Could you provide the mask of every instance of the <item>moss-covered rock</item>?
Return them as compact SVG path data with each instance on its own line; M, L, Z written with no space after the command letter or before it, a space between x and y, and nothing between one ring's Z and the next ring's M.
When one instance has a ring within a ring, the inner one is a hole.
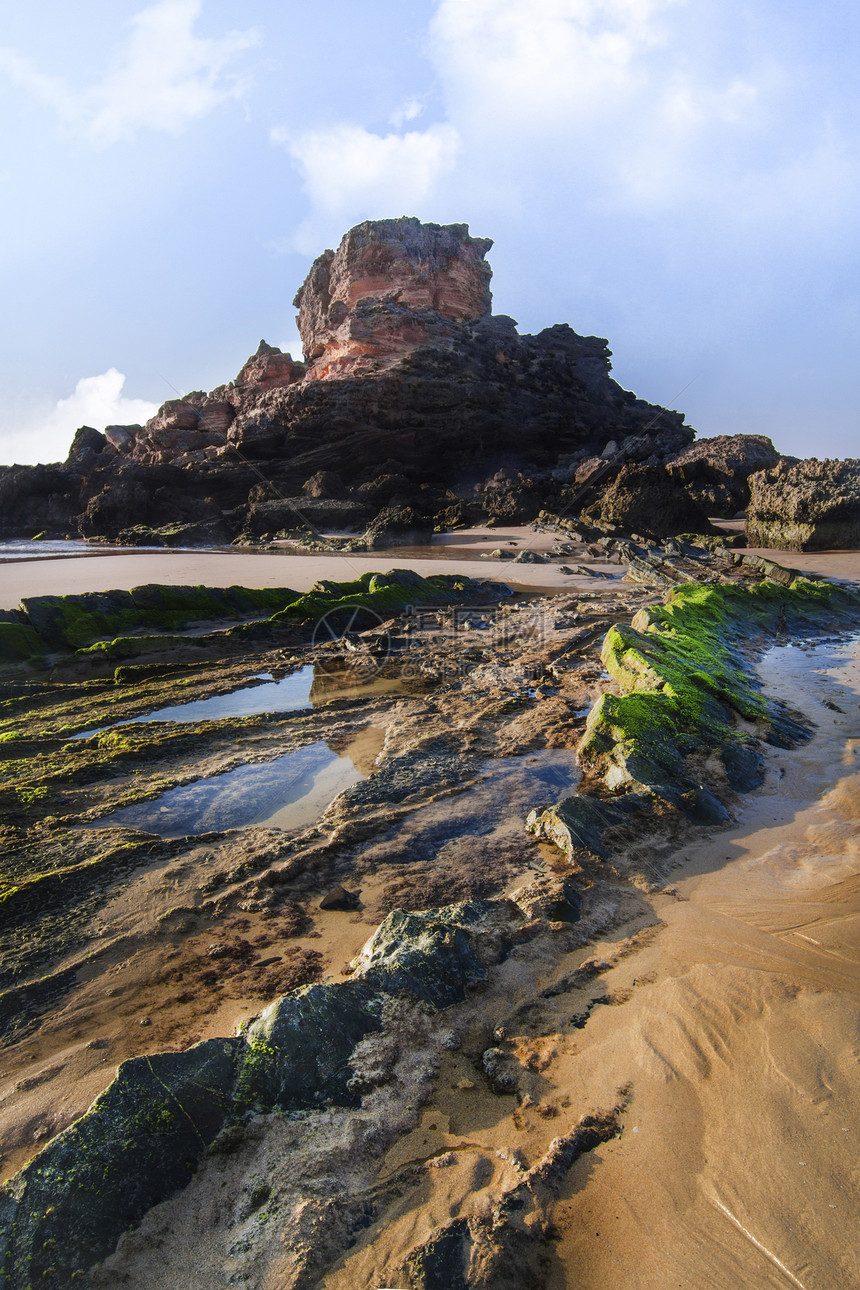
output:
M5 1239L4 1284L11 1287L64 1287L85 1282L84 1269L111 1252L120 1233L142 1217L149 1208L189 1182L200 1154L217 1135L232 1109L232 1092L242 1040L210 1040L181 1053L167 1053L129 1060L120 1066L115 1080L82 1118L63 1132L10 1183L0 1225Z
M362 977L365 982L387 992L407 991L436 1007L445 1007L464 999L467 986L486 977L486 969L475 954L472 932L497 908L492 902L474 901L421 912L392 911L366 945L358 962Z
M44 649L42 642L35 630L24 622L0 621L0 663L9 662L19 662L42 654Z
M776 702L766 698L742 643L752 637L778 630L815 630L860 607L857 595L830 583L794 578L788 586L772 580L746 586L690 583L670 591L665 604L639 612L630 626L614 625L606 635L600 657L622 694L605 693L590 712L577 752L586 777L586 788L630 795L627 806L661 798L692 819L710 823L727 819L726 809L689 768L693 754L719 752L731 787L746 790L762 780L758 740L782 747L792 746L809 733ZM622 797L609 801L580 794L544 811L531 813L526 827L570 853L580 845L600 854L600 837L614 822Z
M259 615L268 616L296 598L297 593L287 588L212 588L204 586L175 586L148 584L132 589L64 596L44 596L25 598L21 603L22 612L44 646L50 649L75 649L139 629L179 629L191 623Z
M481 601L490 598L495 600L510 593L508 588L454 575L441 575L425 578L407 569L394 569L382 574L364 573L354 580L343 582L328 580L319 581L306 593L296 598L266 621L235 627L225 634L228 639L244 641L261 638L286 629L301 628L305 631L324 619L327 625L323 638L326 643L341 630L358 632L378 626L380 621L402 613L412 606L419 606Z
M359 1100L349 1087L352 1072L348 1061L357 1043L372 1031L380 1030L378 994L359 981L334 984L313 984L278 999L253 1022L246 1034L246 1043L236 1088L236 1105L241 1110L298 1110L330 1105L353 1105Z
M117 662L153 654L168 655L178 650L223 650L292 631L307 635L310 626L326 619L326 643L341 630L363 631L413 605L429 605L486 599L488 592L485 582L445 574L425 579L409 570L394 570L381 574L367 573L346 582L322 581L303 594L287 589L176 587L149 584L126 591L26 598L15 621L0 621L0 658L19 660L47 651L74 650L84 658ZM178 635L189 624L255 617L252 621L206 634ZM508 592L494 583L491 594L494 600Z

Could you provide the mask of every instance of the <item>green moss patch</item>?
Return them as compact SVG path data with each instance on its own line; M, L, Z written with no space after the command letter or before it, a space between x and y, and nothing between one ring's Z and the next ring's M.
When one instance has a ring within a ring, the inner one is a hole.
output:
M0 662L19 662L42 654L44 647L40 638L35 630L23 622L0 621Z
M448 575L425 578L409 570L396 569L383 574L365 573L353 581L339 582L325 580L314 584L310 591L298 597L264 623L253 623L231 629L226 635L231 638L250 639L275 631L317 623L324 618L333 633L351 628L359 631L375 626L375 618L388 618L402 613L410 607L487 600L487 584L472 579ZM492 599L509 594L509 589L493 584ZM364 617L356 611L367 611ZM327 631L325 641L332 639Z

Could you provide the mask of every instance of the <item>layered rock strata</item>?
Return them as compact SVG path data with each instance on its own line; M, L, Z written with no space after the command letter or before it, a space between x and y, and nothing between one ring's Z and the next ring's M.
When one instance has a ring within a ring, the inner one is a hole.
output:
M311 379L327 379L394 364L400 357L425 344L449 348L458 326L491 315L490 268L483 257L493 244L490 239L471 237L467 225L441 226L421 223L412 217L394 220L368 221L347 232L336 253L328 250L315 261L293 304L299 309L298 323Z

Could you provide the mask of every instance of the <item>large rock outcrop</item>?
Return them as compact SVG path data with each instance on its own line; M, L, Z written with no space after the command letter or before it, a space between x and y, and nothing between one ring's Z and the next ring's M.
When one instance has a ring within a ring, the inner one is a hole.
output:
M54 467L0 469L0 496L4 501L0 537L74 533L137 542L229 541L242 533L257 538L302 528L312 494L318 526L361 531L382 514L387 533L399 514L410 533L489 517L528 520L545 508L562 509L574 491L580 467L613 445L635 444L636 459L659 465L679 455L694 439L681 414L647 404L612 380L609 348L602 338L580 336L564 323L521 337L513 319L491 314L489 240L471 236L466 225L439 226L405 218L361 223L315 262L296 299L308 365L263 342L230 383L168 401L145 426L114 426L79 434L67 463Z
M601 491L597 499L583 510L583 517L601 524L612 524L624 530L654 537L709 531L711 527L706 510L689 495L678 480L660 464L626 463Z
M822 460L814 459L782 461L771 470L765 470L750 476L751 497L747 515L747 539L748 545L802 551L860 547L860 459Z

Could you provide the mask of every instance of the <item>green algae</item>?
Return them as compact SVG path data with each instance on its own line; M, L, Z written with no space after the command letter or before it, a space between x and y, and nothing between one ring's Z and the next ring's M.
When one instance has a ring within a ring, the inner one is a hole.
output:
M147 585L124 591L24 598L17 621L0 620L0 662L24 662L51 652L72 652L95 661L120 662L153 653L170 654L181 648L221 649L301 628L325 618L332 631L368 626L368 621L356 619L357 610L381 618L397 614L414 604L436 604L478 599L485 594L483 583L444 574L425 579L408 570L392 570L385 574L366 573L351 581L317 583L304 595L286 588L262 589ZM208 633L178 634L191 625L239 618L254 619ZM507 588L496 588L495 597L506 594Z
M701 748L719 748L750 739L739 727L738 718L753 725L759 738L779 743L801 731L788 729L785 716L765 696L739 641L791 625L800 630L817 624L823 612L838 612L848 606L850 596L831 584L795 579L788 588L767 582L745 587L692 583L673 590L664 605L640 611L631 627L613 626L604 640L601 659L623 694L605 694L592 711L577 752L586 773L603 779L608 788L643 787L675 800L690 788L683 760Z
M20 608L45 649L79 649L102 639L119 637L131 629L180 629L192 623L256 615L268 616L296 598L297 593L287 588L257 589L234 586L226 588L148 584L125 591L25 598Z
M194 646L200 640L200 648L205 648L206 638L198 638L179 635L136 635L117 637L111 640L98 642L75 651L78 656L117 661L154 653L167 652L183 647Z
M0 662L21 662L41 655L44 651L44 646L37 632L30 626L23 622L0 621Z
M433 605L477 599L486 594L484 583L443 574L425 579L411 571L395 569L383 574L364 573L354 580L342 582L326 580L317 583L306 593L298 597L266 621L237 626L224 634L231 639L248 640L281 629L308 625L325 619L334 632L352 627L358 630L373 625L372 620L395 616L416 605ZM510 593L507 588L494 587L494 598ZM364 619L357 611L366 611ZM332 635L326 632L326 643Z
M645 812L661 800L698 822L719 823L729 818L727 810L693 768L697 759L718 753L730 787L741 792L762 782L760 741L788 748L808 737L809 731L764 694L751 662L751 641L789 632L812 633L844 623L860 609L858 593L830 583L794 577L788 583L781 577L750 585L689 583L672 590L662 605L639 611L630 626L614 625L604 639L601 658L622 694L605 693L590 712L577 754L585 774L584 791L544 811L531 811L527 823L528 830L555 843L570 856L579 847L603 856L602 835L620 820L616 808L623 803ZM615 797L600 798L608 789Z

